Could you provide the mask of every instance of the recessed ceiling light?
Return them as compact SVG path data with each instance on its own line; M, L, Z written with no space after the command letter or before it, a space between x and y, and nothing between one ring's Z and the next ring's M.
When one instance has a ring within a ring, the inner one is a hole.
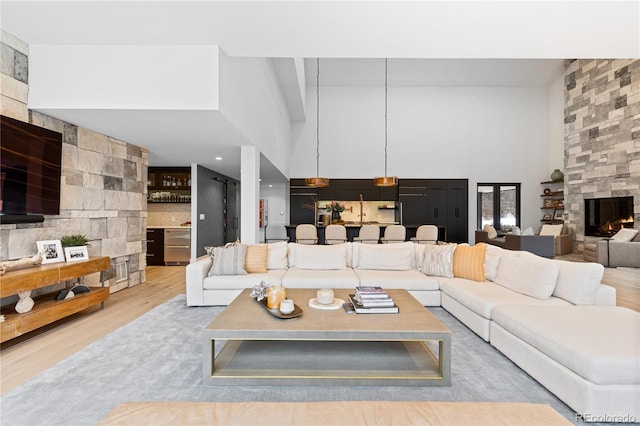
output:
M220 156L214 158L219 161L222 160L222 157L218 157Z
M274 186L271 184L269 184L268 187L271 188Z

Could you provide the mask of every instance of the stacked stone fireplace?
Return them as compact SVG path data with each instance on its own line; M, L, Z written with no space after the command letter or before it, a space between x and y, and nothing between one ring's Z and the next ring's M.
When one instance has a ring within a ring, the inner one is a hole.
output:
M640 59L566 60L565 67L565 185L566 224L575 231L576 239L574 250L582 251L585 241L611 235L616 227L640 227L632 218L640 216ZM597 232L587 230L586 221L588 200L620 198L631 199L631 214L610 224L602 223L605 228Z

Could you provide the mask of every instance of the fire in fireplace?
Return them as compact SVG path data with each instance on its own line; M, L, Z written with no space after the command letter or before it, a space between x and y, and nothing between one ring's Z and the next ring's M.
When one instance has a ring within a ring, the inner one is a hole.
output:
M627 197L618 197L589 199L585 199L585 235L590 236L610 237L623 227L634 228L633 199L632 195Z

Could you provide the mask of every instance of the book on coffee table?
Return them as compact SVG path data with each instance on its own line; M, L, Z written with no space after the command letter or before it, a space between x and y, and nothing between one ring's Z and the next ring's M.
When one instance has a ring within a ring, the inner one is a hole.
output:
M358 294L356 292L355 296L356 300L360 303L365 307L393 307L395 304L391 297L381 298L363 298Z
M362 300L363 299L390 298L385 290L378 286L357 286L355 290L355 294L359 296Z
M355 312L359 314L366 314L385 313L383 314L392 313L399 313L399 308L394 302L393 306L377 307L367 307L363 305L360 301L358 301L354 294L349 294L349 298Z

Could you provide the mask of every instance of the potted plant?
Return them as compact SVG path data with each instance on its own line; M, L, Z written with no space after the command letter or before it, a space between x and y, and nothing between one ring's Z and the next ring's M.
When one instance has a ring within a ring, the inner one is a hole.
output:
M88 239L85 235L79 234L73 234L67 235L62 237L60 241L63 248L70 247L76 247L89 245Z
M332 218L334 221L342 219L341 218L340 213L344 211L345 210L345 206L338 203L338 202L333 201L329 204L327 204L325 208L326 208L327 212L331 213L332 214Z

